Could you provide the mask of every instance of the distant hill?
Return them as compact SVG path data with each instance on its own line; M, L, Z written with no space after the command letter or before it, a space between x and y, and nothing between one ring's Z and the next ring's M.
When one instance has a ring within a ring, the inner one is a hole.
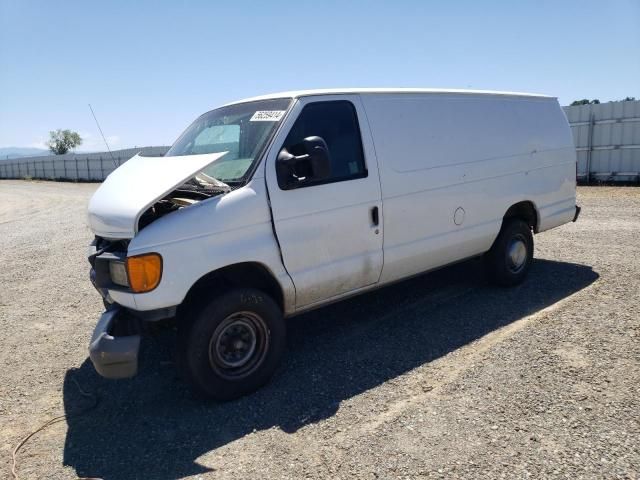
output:
M20 147L4 147L0 149L0 161L8 159L15 158L34 156L40 156L49 155L53 154L49 150L45 149L34 148Z

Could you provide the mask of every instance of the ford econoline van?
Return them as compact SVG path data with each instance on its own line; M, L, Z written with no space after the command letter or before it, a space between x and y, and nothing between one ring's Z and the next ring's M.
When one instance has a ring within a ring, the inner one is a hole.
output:
M504 287L522 283L533 260L533 235L577 219L580 209L576 205L576 154L569 126L556 98L529 94L475 91L413 89L347 89L281 93L234 102L203 114L181 135L164 157L133 157L107 177L89 202L88 219L95 236L90 248L91 278L106 306L89 344L90 357L99 374L113 379L136 374L142 327L170 318L177 325L179 366L196 391L208 397L225 400L242 396L266 383L280 362L285 346L284 318L468 258L482 256L489 280Z

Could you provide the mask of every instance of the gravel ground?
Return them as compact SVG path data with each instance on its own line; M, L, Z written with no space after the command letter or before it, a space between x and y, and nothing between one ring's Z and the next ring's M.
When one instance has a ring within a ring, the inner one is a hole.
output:
M227 404L205 404L194 399L176 374L172 359L172 332L145 341L140 376L119 383L97 377L86 357L88 340L101 310L101 301L89 283L85 247L92 236L85 222L86 204L96 185L40 182L0 181L0 379L0 478L10 478L11 452L17 441L50 418L65 413L71 416L34 436L19 454L18 471L21 479L73 479L79 476L109 479L238 478L280 479L285 478L640 478L640 188L605 187L579 188L579 202L583 207L581 220L535 237L537 258L528 280L518 288L503 290L486 285L475 260L291 319L287 360L271 384L252 396ZM80 389L97 397L96 407Z

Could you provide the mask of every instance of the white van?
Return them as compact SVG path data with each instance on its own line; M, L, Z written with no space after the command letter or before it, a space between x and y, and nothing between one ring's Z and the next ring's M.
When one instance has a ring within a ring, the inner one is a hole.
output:
M576 154L566 117L555 98L528 94L475 91L411 89L347 89L291 92L258 97L229 104L200 116L181 136L164 157L133 157L109 176L89 201L89 223L96 237L90 248L91 278L107 306L93 334L89 351L96 370L105 377L120 378L136 374L141 327L162 320L177 320L179 363L196 392L217 399L230 399L249 393L266 383L278 365L285 346L285 317L475 256L484 256L488 277L500 286L518 285L527 274L533 258L533 235L577 219L580 209L576 205Z

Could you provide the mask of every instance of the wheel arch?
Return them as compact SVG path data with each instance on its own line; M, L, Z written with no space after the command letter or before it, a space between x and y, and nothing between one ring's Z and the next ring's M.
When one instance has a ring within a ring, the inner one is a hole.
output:
M503 226L507 220L513 218L519 218L526 222L535 234L538 232L540 221L539 214L535 205L531 200L525 200L514 204L509 207L503 217L502 224Z
M282 287L271 270L263 264L258 262L243 262L225 266L210 272L202 276L191 286L179 308L179 314L205 301L212 299L215 294L228 291L237 287L258 289L271 296L284 313L285 309L285 295Z

